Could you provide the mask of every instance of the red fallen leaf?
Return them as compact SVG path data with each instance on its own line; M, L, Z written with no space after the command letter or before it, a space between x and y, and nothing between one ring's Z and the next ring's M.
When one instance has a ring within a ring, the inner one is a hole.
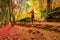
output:
M33 30L28 30L29 33L33 32L31 31Z
M16 6L13 2L12 7L13 9L17 7Z
M41 35L43 35L42 33Z
M50 38L46 38L48 40L52 40Z
M5 6L4 2L1 2L1 5L4 6Z
M40 36L43 37L44 36L43 33L40 33Z
M37 31L35 32L38 34L41 32Z

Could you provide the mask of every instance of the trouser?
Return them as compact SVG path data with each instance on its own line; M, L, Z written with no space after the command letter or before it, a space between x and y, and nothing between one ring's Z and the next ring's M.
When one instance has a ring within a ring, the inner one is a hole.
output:
M34 22L34 18L32 18L32 24Z

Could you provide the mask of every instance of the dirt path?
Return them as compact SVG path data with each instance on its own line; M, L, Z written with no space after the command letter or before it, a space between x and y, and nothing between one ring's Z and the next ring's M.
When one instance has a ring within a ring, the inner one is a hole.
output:
M60 23L58 22L42 22L39 24L47 24L55 26L60 26Z
M56 26L60 26L60 22L33 22L35 24L41 24L45 25L46 24ZM26 22L24 22L28 24L32 24L32 22Z

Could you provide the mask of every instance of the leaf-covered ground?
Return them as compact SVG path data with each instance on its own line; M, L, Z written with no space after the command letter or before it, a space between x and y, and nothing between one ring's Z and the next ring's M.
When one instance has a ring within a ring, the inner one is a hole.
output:
M58 32L51 31L44 29L40 29L32 27L30 27L20 26L16 25L12 27L11 25L4 25L6 26L2 26L0 29L0 40L60 40L60 33Z

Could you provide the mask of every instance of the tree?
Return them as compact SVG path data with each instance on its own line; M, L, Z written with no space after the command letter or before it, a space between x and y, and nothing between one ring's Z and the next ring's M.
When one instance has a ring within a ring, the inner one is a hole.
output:
M51 10L51 0L47 0L47 10L46 8L47 15Z
M16 24L15 23L15 17L13 13L13 9L16 7L14 3L12 3L12 0L10 0L9 5L9 16L10 16L9 20L12 25Z
M1 20L4 24L8 24L8 20L9 22L8 17L8 9L7 11L8 1L6 0L0 0L0 5L1 13L0 11Z
M3 23L4 21L6 25L7 24L12 23L10 24L14 25L15 19L13 12L13 8L15 8L15 6L12 2L12 0L0 0L1 4L0 2L0 7L2 10L2 12L0 12L1 16L1 18L3 21Z

